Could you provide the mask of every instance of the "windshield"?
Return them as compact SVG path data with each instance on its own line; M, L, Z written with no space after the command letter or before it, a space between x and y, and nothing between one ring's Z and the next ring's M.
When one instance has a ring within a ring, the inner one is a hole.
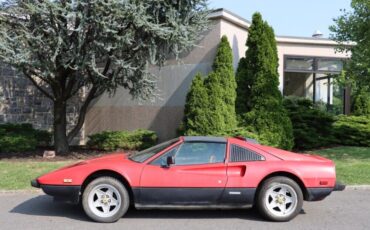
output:
M131 154L129 157L130 160L141 163L145 161L151 157L165 149L175 143L179 141L179 138L176 138L163 143L157 145L142 151L135 153Z

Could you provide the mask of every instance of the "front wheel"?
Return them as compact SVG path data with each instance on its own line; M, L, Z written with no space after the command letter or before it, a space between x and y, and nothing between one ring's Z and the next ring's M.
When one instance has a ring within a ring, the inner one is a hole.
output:
M258 195L257 206L260 212L266 219L274 221L288 221L292 219L299 214L302 208L303 202L303 195L301 189L297 183L293 180L289 178L285 177L278 176L267 179L263 184Z
M118 220L127 212L129 205L130 200L129 195L126 188L121 182L114 178L110 177L100 177L90 182L84 191L82 197L82 205L85 212L92 220L99 222L109 223L114 222Z

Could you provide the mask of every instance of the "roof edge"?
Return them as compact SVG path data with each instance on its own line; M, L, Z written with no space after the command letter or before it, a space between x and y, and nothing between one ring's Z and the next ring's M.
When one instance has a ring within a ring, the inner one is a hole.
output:
M211 12L208 16L209 19L213 20L221 18L235 24L244 28L247 29L250 27L251 23L251 22L244 18L226 9L222 8L217 8L219 9L212 10Z
M317 38L311 37L291 36L282 36L278 35L280 36L275 36L276 41L279 43L287 43L306 44L323 45L327 45L336 46L340 45L339 43L329 38ZM348 42L343 45L345 45L352 46L356 44L353 42Z
M277 42L280 43L304 44L319 45L327 45L336 46L340 44L329 38L319 38L299 36L290 36L279 35L275 36ZM219 19L223 19L248 30L251 25L250 21L224 8L219 8L212 10L210 14L208 16L209 19L214 20ZM352 46L357 44L353 42L348 42L343 45Z

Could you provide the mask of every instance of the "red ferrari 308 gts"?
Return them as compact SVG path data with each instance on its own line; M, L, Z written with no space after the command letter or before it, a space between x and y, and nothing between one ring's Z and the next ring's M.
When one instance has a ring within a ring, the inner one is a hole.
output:
M39 188L56 199L77 204L81 202L86 214L92 219L99 222L115 222L126 213L130 205L134 205L137 209L152 208L238 208L256 206L264 218L275 221L287 221L292 219L301 211L303 200L310 201L322 200L334 190L343 190L345 186L336 182L335 166L332 161L322 157L305 154L298 154L258 144L251 140L242 138L200 137L193 137L188 136L174 139L137 153L127 154L115 154L85 161L59 169L39 177L31 182L32 186Z

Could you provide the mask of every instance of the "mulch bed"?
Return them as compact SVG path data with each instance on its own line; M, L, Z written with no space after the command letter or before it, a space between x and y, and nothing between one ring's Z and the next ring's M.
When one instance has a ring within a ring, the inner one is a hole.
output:
M71 147L69 154L60 155L56 154L55 158L43 158L43 154L45 150L53 150L49 148L39 148L33 151L22 152L16 153L0 153L0 160L7 161L43 161L47 162L58 161L72 161L83 160L97 157L113 153L119 153L124 151L104 151L88 149L83 147Z

